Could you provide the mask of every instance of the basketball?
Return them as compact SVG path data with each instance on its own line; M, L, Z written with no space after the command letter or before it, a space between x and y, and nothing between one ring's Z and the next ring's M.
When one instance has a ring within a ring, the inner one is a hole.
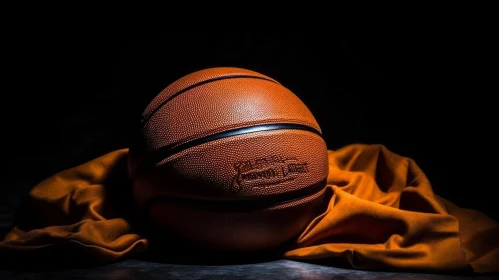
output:
M133 185L133 193L139 208L166 231L199 246L233 252L252 252L272 249L296 238L317 215L317 210L324 196L328 171L327 149L318 124L310 110L296 95L273 78L247 69L224 67L218 67L201 70L187 75L170 84L151 101L142 114L136 140L129 150L128 173Z

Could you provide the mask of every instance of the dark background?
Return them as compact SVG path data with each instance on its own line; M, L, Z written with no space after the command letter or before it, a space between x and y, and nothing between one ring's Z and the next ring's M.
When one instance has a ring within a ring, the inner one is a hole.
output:
M498 220L495 194L497 186L496 163L496 107L492 97L497 91L496 87L481 89L495 79L488 72L491 57L494 53L489 37L465 34L460 29L432 28L422 30L399 30L382 34L373 27L371 31L366 27L360 32L353 32L344 36L331 32L192 32L164 31L147 40L137 39L132 35L101 31L82 32L55 30L43 30L20 34L4 43L8 74L2 92L3 160L4 166L0 194L0 218L3 232L12 221L12 215L26 193L39 181L59 171L77 165L115 149L128 147L130 131L148 102L168 84L188 73L208 67L227 66L247 68L273 77L298 95L311 110L321 127L329 149L336 149L352 143L383 144L392 151L414 159L430 179L435 192L460 206L481 210Z

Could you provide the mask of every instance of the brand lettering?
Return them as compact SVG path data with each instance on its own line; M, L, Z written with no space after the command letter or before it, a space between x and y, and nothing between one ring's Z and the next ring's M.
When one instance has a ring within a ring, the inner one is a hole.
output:
M309 166L307 162L301 162L295 157L285 157L277 155L271 155L271 156L259 158L252 160L241 161L234 164L234 168L236 172L232 186L232 191L239 192L244 184L251 188L252 184L254 187L264 185L269 186L294 179L301 174L309 172Z
M286 168L284 167L282 167L282 172L283 176L287 176L291 174L305 173L308 172L308 164L306 163L289 163Z

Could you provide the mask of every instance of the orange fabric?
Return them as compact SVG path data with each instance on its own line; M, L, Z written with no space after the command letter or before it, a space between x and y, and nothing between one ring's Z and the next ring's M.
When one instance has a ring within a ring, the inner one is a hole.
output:
M312 221L308 227L299 238L295 247L284 255L289 258L301 259L344 258L352 267L365 269L394 268L414 270L434 270L438 271L461 270L469 266L476 272L486 272L499 271L499 224L483 214L473 210L462 209L443 199L434 193L426 176L413 160L394 154L381 145L351 145L335 151L329 151L329 168L328 185L333 192L327 211Z
M109 261L117 259L134 251L142 251L148 242L140 236L131 232L129 223L112 209L112 198L106 197L107 189L127 176L126 165L128 149L124 149L109 153L103 156L81 165L61 172L43 181L33 188L29 194L27 216L21 218L0 244L0 259L32 259L31 254L43 257L54 257L58 260L64 260L73 256L79 259Z
M427 270L440 272L464 270L471 268L478 273L499 271L499 224L485 215L473 210L461 208L435 194L426 176L413 160L393 153L381 145L364 145L356 144L329 152L329 169L328 186L330 194L329 204L326 211L314 219L283 257L298 260L335 260L344 261L354 268L367 269ZM29 195L29 210L26 217L19 217L16 225L0 244L0 257L16 259L59 255L61 259L74 257L104 261L112 261L147 251L148 240L133 230L126 218L118 210L119 199L107 196L107 188L126 187L126 172L127 148L109 153L82 165L61 172L45 180L33 188ZM32 222L30 226L24 225L28 220Z

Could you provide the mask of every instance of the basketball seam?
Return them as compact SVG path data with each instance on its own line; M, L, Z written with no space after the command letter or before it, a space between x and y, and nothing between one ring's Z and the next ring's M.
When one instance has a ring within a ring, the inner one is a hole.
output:
M197 134L193 134L189 137L180 138L177 141L166 144L167 145L173 147L181 145L188 142L214 134L224 133L229 130L234 130L248 127L264 125L268 125L285 123L303 125L315 128L317 131L321 132L320 127L308 121L303 121L303 119L299 119L287 118L282 117L280 118L270 118L262 120L258 120L254 121L237 123L220 127L205 131L201 131Z
M314 128L303 124L285 123L275 123L273 124L266 124L249 126L225 131L218 133L212 134L186 142L179 145L169 145L161 147L155 151L155 156L145 160L136 166L131 175L132 179L139 171L137 170L145 168L145 166L154 164L166 158L190 148L220 139L245 134L265 131L280 130L296 130L307 131L316 134L322 138L321 132Z
M193 84L178 91L171 95L167 98L161 102L148 114L141 119L142 130L146 124L154 114L166 104L179 95L197 87L203 85L213 82L229 79L247 78L258 79L280 84L274 80L264 77L249 75L227 75L229 76L216 77L209 79Z
M199 199L175 196L159 195L148 198L143 204L142 209L146 209L159 202L172 201L176 203L190 204L196 207L204 208L208 208L211 210L223 210L227 211L242 210L250 210L267 209L281 206L282 205L293 203L319 194L324 191L327 184L327 177L318 182L314 183L307 187L298 189L287 193L281 193L267 197L258 196L250 199L239 197L241 199L235 200L221 200Z

